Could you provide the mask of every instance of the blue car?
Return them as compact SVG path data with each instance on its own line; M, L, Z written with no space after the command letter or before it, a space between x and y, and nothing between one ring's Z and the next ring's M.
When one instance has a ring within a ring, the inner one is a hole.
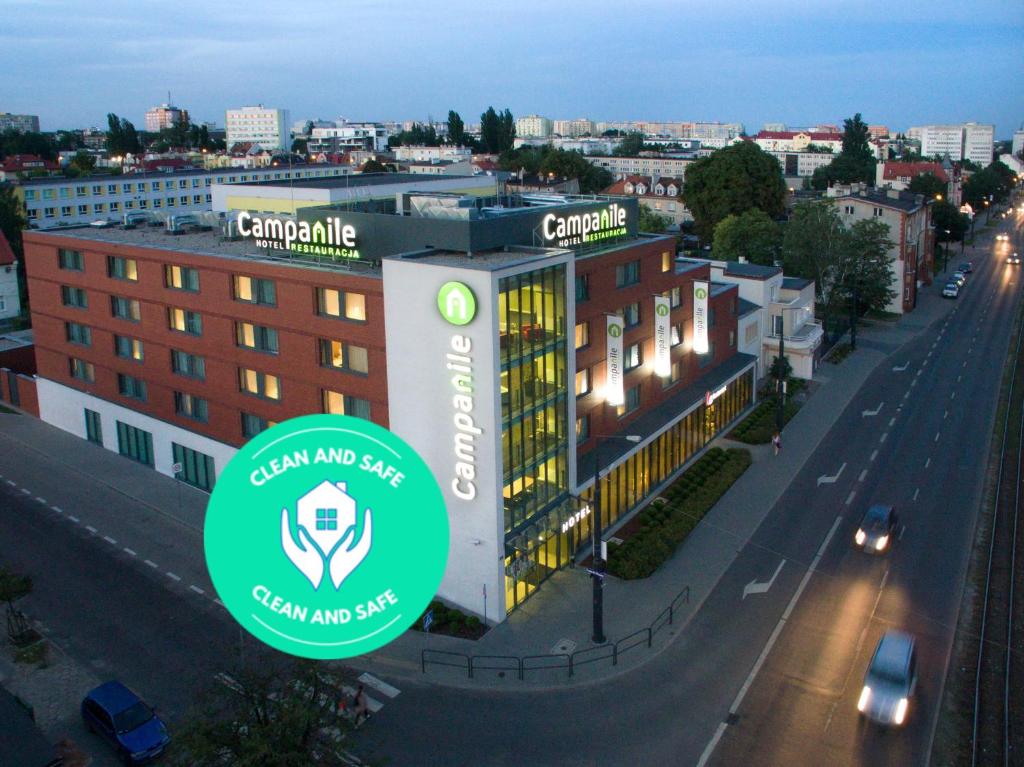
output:
M154 711L133 692L118 681L110 681L90 691L82 701L81 712L87 729L98 734L110 743L124 763L131 765L141 764L160 755L166 748L170 740L165 724L156 715Z

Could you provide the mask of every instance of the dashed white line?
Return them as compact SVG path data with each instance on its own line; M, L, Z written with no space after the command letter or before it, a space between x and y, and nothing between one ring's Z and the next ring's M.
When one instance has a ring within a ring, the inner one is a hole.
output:
M884 443L886 440L888 436L888 432L886 432L881 435L880 439L880 443Z
M903 396L904 401L905 400L909 398L910 393L909 389Z
M158 569L158 565L154 562L150 560L146 559L144 561L147 566L149 566L154 569Z
M96 528L89 525L86 525L86 529L91 533L95 534L98 532Z
M114 539L108 536L103 536L103 539L112 545L116 545L117 543L118 542Z
M11 480L7 479L9 480L6 480L7 484L13 487L15 487L17 486L15 482Z
M47 505L47 500L39 496L35 496L34 500L40 503L40 504Z
M224 603L218 598L214 598L213 601L217 604L222 607L224 607Z
M131 556L137 556L137 552L129 548L125 547L124 546L123 550L125 553Z
M929 468L930 464L930 458L931 457L927 458L925 464L924 463L924 468Z
M800 583L781 618L776 626L729 710L731 714L735 714L753 683L756 677L800 598L841 521L841 516L837 516L836 520L820 547L815 557ZM697 767L705 767L715 748L725 731L727 725L723 722L719 726L711 740L704 750L698 762Z
M920 490L921 489L917 488L913 497L914 502L918 499L919 492ZM901 533L901 538L902 536L902 531Z
M932 356L933 352L931 350L927 353L926 357L929 358Z
M863 482L867 474L867 469L864 469L859 476L858 482Z
M955 400L956 394L955 390L954 392L951 392L950 398Z
M940 438L940 432L936 432L934 439L935 442L938 442Z
M29 495L31 495L31 491L29 489L25 488L21 488L21 492L24 494Z
M876 458L878 454L878 450L876 448L872 453L869 460L873 462Z
M75 523L79 523L80 519L73 515L68 515L68 519Z
M56 506L51 506L51 509L55 512L59 514L63 514L64 513L62 509L60 507Z
M845 502L846 505L851 505L856 495L856 491L851 491Z
M912 380L910 386L912 387L916 385L917 381L916 377L915 379Z
M176 581L176 582L180 582L181 581L181 577L172 572L168 571L164 573L168 577Z
M966 367L967 366L967 362L966 360L962 362L962 367Z
M962 374L959 374L957 378L957 382L960 382L962 378Z
M202 589L198 587L193 584L192 583L189 587L189 588L196 593L201 595L205 595L205 591Z
M919 369L916 373L916 374L914 375L919 376L923 373L922 369Z
M890 418L889 427L892 427L895 423L895 417Z
M944 410L943 420L944 418L944 420L948 418L948 410Z

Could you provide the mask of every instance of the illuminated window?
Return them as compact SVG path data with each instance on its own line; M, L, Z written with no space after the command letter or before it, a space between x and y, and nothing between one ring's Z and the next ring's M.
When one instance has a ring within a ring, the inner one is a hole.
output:
M625 327L628 328L638 325L641 321L640 302L635 302L628 305L623 308L623 318Z
M323 403L324 413L350 415L370 420L370 404L368 400L357 398L334 391L323 390Z
M260 372L251 369L239 368L240 388L243 392L268 399L277 400L281 399L279 380L277 376Z
M682 343L683 336L682 323L672 324L670 329L671 337L671 346L677 346Z
M137 264L135 259L126 258L111 256L107 256L107 270L109 278L132 281L138 281Z
M317 301L319 314L329 317L342 318L358 321L366 321L365 297L363 294L347 292L325 288L317 288Z
M274 354L278 354L278 334L276 329L238 321L236 325L236 342L239 346L263 352Z
M166 287L185 291L196 292L199 290L199 274L197 269L169 264L165 266L165 283Z
M673 255L670 251L666 251L661 254L662 260L662 272L668 272L672 270L673 260Z
M627 347L625 351L625 371L628 372L638 367L642 364L642 351L640 343L636 343Z
M114 339L115 353L118 357L139 362L143 361L144 356L143 351L143 344L141 340L133 338L115 335Z
M320 351L321 366L364 374L368 374L368 352L366 348L330 339L319 339Z
M95 381L94 367L92 363L76 358L69 358L69 371L71 376L87 383L91 383Z
M111 296L111 311L113 317L133 322L139 322L141 317L140 306L138 299L131 299L118 296Z
M575 348L578 349L584 348L590 344L589 333L589 323L585 321L575 325Z
M589 367L576 371L575 384L575 392L577 397L589 393L591 389L590 372Z
M202 318L198 313L178 308L169 307L168 312L169 326L171 330L196 335L202 335Z
M253 278L246 276L237 275L233 277L234 287L234 296L236 300L263 305L276 305L276 296L275 283L270 280Z

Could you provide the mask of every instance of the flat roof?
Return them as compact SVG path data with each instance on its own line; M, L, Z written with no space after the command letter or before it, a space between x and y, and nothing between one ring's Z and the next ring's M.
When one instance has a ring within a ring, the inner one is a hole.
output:
M740 317L746 316L756 311L760 310L761 307L755 303L742 298L739 298L738 313Z
M784 277L782 283L783 289L800 290L813 282L812 280L804 278L794 277Z
M382 271L369 260L351 261L318 260L314 258L291 257L284 255L285 251L260 249L250 239L228 240L223 238L218 227L208 231L187 231L177 235L166 234L164 226L156 227L140 226L134 229L125 229L120 226L100 227L84 225L41 230L26 230L26 236L42 235L89 240L97 242L168 251L188 253L231 259L255 261L299 268L320 269L335 272L341 271L358 276L381 277Z
M392 260L415 261L428 264L489 271L496 271L525 264L541 262L555 255L572 254L571 250L515 245L500 249L491 249L470 254L460 251L437 249L429 249L388 256L383 260Z
M330 188L346 187L344 188L363 187L403 183L423 183L428 184L433 180L428 174L404 173L377 173L367 174L352 173L328 177L296 179L274 179L259 181L250 181L231 184L232 187L245 187L249 186L264 187L285 186L289 187ZM443 179L475 179L475 176L444 175Z
M768 279L778 274L782 274L782 268L775 266L766 266L757 264L734 262L731 261L726 263L723 272L728 275L763 280Z
M236 174L278 172L312 169L322 169L345 168L349 166L340 166L327 163L308 163L304 164L281 165L255 168L226 167L211 169L194 168L186 169L144 171L118 174L94 174L75 177L55 176L26 178L13 181L23 186L59 183L70 183L74 184L104 182L113 183L125 183L183 176L203 176L223 174ZM290 180L277 179L277 183ZM412 174L421 178L423 174Z

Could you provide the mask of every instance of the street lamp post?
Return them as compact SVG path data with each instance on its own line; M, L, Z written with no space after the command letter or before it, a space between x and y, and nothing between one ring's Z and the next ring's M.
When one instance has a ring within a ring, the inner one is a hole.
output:
M951 230L947 229L943 229L944 233L946 234L943 273L945 276L947 269L948 265L949 245L949 235L951 234Z
M596 467L595 472L594 507L592 513L592 565L590 571L592 582L592 594L593 618L592 641L596 644L603 644L606 640L603 628L603 589L606 563L603 558L602 543L601 472L601 449L605 442L618 439L634 443L640 442L642 437L638 435L595 435L598 440L595 450Z
M782 320L779 336L779 345L777 387L777 398L776 421L777 429L780 433L784 426L784 410L786 389L785 360L785 312L798 309L800 307L783 307L780 309Z

